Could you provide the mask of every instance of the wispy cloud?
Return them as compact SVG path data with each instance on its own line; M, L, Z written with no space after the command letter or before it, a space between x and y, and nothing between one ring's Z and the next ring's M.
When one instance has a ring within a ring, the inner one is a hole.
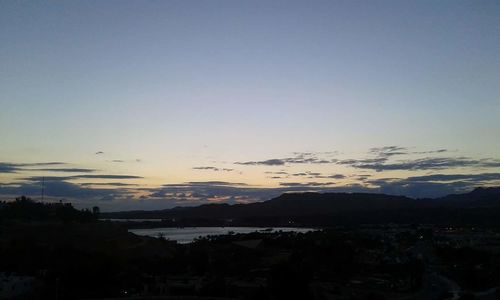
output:
M29 171L37 171L52 172L56 172L75 173L90 173L98 171L94 169L80 168L38 168L36 169L24 169L22 170Z
M249 186L248 184L244 183L231 182L221 181L197 181L193 182L189 182L180 184L167 184L162 186L211 186L240 186L238 187L245 186Z
M235 164L244 165L257 165L276 166L281 166L285 164L287 160L283 159L267 159L269 160L257 161L253 161L239 162L235 162Z
M489 185L494 184L495 185L500 183L500 173L482 173L478 174L435 174L419 176L413 176L405 178L387 178L368 180L364 181L378 188L379 192L393 194L397 194L408 195L414 197L432 197L443 196L447 194L464 192L472 189L478 186Z
M268 174L283 175L288 175L289 173L285 171L277 171L275 172L271 171L267 171L263 173Z
M251 166L282 166L296 164L336 164L359 169L373 170L379 172L383 171L404 170L416 171L419 170L439 170L457 168L495 168L500 167L500 159L488 158L476 159L468 157L442 157L441 154L451 152L447 149L440 149L424 151L410 151L408 147L398 146L383 146L370 148L366 154L368 157L363 158L345 159L336 159L325 156L324 152L293 152L293 156L282 158L275 158L263 160L255 160L234 162L235 164ZM427 155L427 157L414 157L423 154ZM286 174L271 173L275 175L288 175ZM291 176L297 176L293 174L288 174ZM327 152L330 153L338 154L334 152ZM268 175L272 172L266 172Z
M342 174L324 174L319 172L305 171L306 172L293 173L289 174L289 177L301 177L311 179L343 179L348 177Z
M325 183L296 184L292 183L288 185L284 183L280 188L266 188L251 186L239 183L212 181L207 182L192 182L180 184L171 184L165 185L159 188L149 188L141 190L149 192L147 199L164 199L174 205L197 205L197 204L218 202L222 199L227 203L243 203L267 200L278 196L286 192L319 191L333 191L333 189L329 189Z
M0 163L0 173L14 173L19 169L15 164L5 163Z
M487 181L500 180L500 173L482 173L478 174L435 174L419 176L415 176L409 177L405 179L401 179L400 181L409 182L445 182L463 180L471 182L482 182Z
M326 164L336 162L336 160L334 159L320 158L316 153L310 152L295 152L293 157L280 158L276 158L258 161L235 162L235 164L244 165L254 165L275 166L282 166L286 164Z
M434 170L458 168L496 168L500 167L500 160L491 158L481 159L474 159L466 157L428 157L424 158L420 158L411 160L402 160L390 163L385 160L371 159L362 159L358 160L354 159L340 161L337 163L361 169L368 169L377 171L402 170L407 170L411 171L418 170Z
M53 180L45 182L44 187L45 197L68 198L86 200L90 201L94 199L100 200L113 198L119 195L123 195L127 192L122 189L98 189L86 187L76 184L64 181ZM34 196L40 196L41 186L38 182L25 182L20 184L6 184L0 185L0 195L10 195L17 196L21 195Z
M65 180L84 179L117 179L121 180L134 179L141 179L144 177L132 175L95 175L79 174L81 175L65 176L33 176L24 178L24 180L33 181L43 181L41 180L50 181L61 181Z
M12 163L0 162L0 173L13 173L24 170L31 170L28 168L39 167L43 167L59 165L65 165L65 163L61 162L47 162L25 163Z
M234 171L234 169L230 168L222 168L210 166L197 166L199 167L194 167L191 169L196 170L209 170L219 172L219 171L228 172Z
M337 184L333 182L304 182L280 182L280 186L291 187L314 187L331 186Z
M88 183L79 183L80 186L112 186L129 187L136 187L140 185L138 184L127 183L117 182L92 182Z
M369 149L369 153L377 155L379 157L386 158L397 155L404 155L408 154L408 150L406 147L396 146L385 146L383 147L376 147Z
M416 151L411 153L418 154L432 154L441 153L450 152L450 150L446 149L436 149L438 150L422 151Z

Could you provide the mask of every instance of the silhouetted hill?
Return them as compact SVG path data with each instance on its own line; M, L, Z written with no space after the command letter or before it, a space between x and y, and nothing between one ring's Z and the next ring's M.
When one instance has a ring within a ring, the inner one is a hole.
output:
M468 193L462 194L454 194L450 195L440 198L436 199L439 203L446 206L459 207L466 207L470 208L477 207L500 207L500 187L495 187L485 188L479 187Z
M158 211L140 211L109 213L103 215L107 218L153 218L171 220L192 220L184 225L188 226L192 224L202 226L208 220L236 220L238 225L257 225L267 226L279 224L284 225L283 220L293 219L302 224L312 224L316 225L342 223L426 222L433 223L458 222L484 222L498 219L491 215L500 212L500 188L479 188L469 193L450 195L435 199L414 199L402 196L368 193L286 193L276 198L267 201L248 204L208 204L195 207L180 207Z
M285 194L273 199L259 204L264 209L268 210L271 214L282 213L286 215L303 215L326 214L354 211L363 211L367 212L377 210L389 210L413 207L418 203L413 199L401 196L394 196L381 194L359 193L294 193L292 194Z
M365 193L286 193L278 197L267 201L247 204L237 204L233 205L225 204L206 204L194 207L177 207L170 209L155 211L136 211L109 213L104 213L102 217L109 218L223 218L262 217L297 216L305 215L328 214L345 212L360 211L391 210L415 207L417 204L416 200L407 197Z
M48 203L36 202L23 196L11 202L0 202L0 220L40 221L74 221L83 222L96 221L98 216L98 215L91 212L87 209L83 210L77 210L69 203Z

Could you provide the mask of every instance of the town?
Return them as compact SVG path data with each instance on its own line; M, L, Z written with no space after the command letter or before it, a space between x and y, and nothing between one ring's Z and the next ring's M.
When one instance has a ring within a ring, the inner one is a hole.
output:
M98 221L98 211L78 211L67 203L43 204L19 197L18 201L3 203L0 212L0 299L91 299L95 298L172 299L183 297L190 299L481 299L497 299L500 282L500 233L497 228L436 226L430 224L367 224L321 228L305 233L264 231L246 234L231 234L199 238L188 244L180 244L161 236L155 238L134 235L120 222Z

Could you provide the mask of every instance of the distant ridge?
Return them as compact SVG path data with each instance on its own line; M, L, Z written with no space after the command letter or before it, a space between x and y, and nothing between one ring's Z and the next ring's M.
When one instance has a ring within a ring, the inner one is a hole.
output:
M462 194L455 194L433 199L413 199L408 197L371 193L287 193L267 201L247 204L207 204L194 207L177 207L170 209L154 211L136 211L109 213L102 214L104 218L145 219L212 220L260 220L264 219L274 221L286 219L309 220L305 223L310 223L316 219L326 223L334 222L401 222L405 221L426 222L446 222L451 219L475 222L476 218L481 219L481 215L488 216L493 213L500 212L500 187L493 187L489 188L478 188L468 193Z
M479 187L468 193L462 194L454 194L443 197L437 199L441 204L458 207L496 207L500 206L500 187L490 187L486 188L482 187Z

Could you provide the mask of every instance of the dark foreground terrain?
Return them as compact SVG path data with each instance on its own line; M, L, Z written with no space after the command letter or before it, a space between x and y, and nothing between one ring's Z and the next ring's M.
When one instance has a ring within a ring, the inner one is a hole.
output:
M108 298L153 299L498 299L497 287L500 283L500 231L494 226L407 224L361 224L339 225L308 233L268 233L234 234L200 239L184 246L161 238L140 237L127 232L126 226L111 222L98 221L97 213L75 210L68 204L39 204L23 198L11 203L2 203L0 214L0 299L85 299Z

